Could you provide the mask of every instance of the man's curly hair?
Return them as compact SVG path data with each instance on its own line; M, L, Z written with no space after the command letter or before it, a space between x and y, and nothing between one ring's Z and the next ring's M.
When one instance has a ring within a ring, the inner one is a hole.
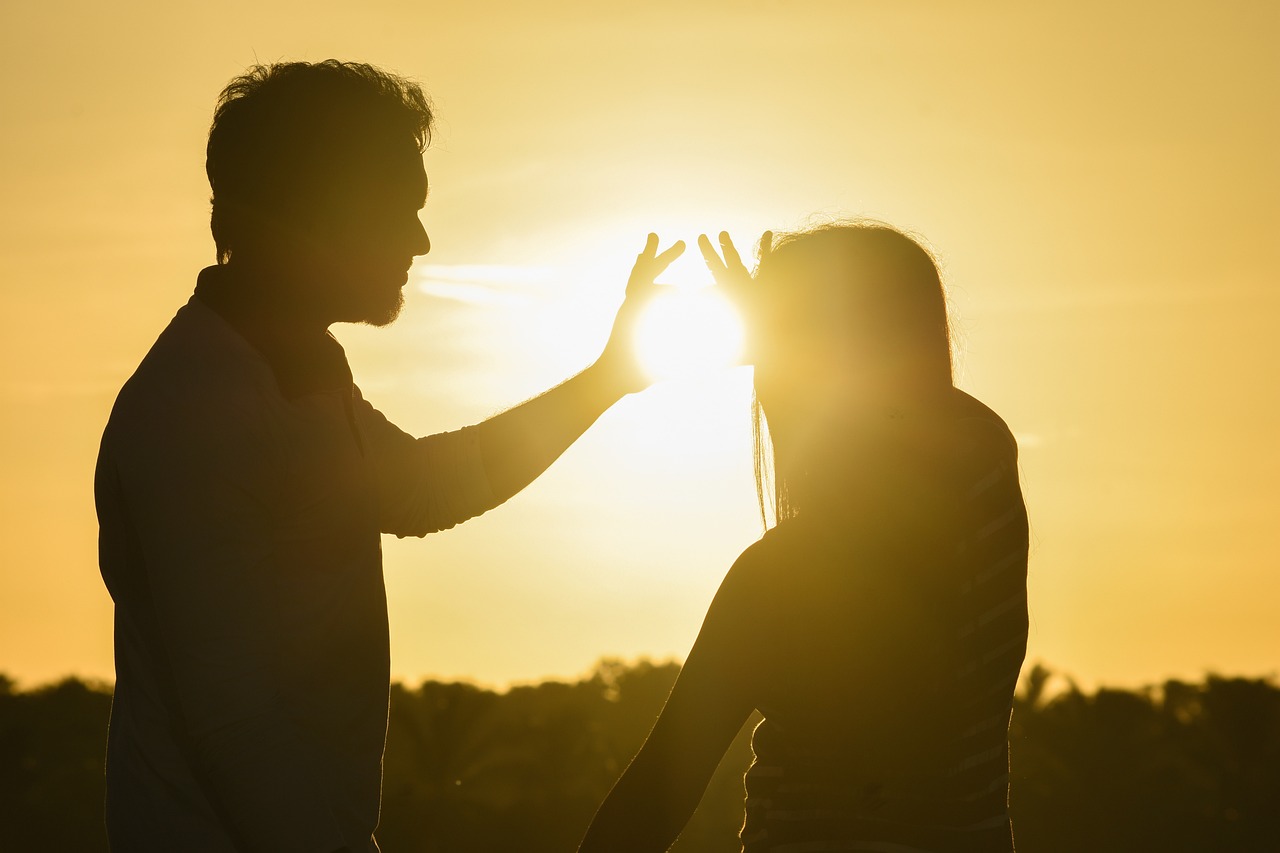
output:
M318 63L294 62L254 66L230 82L219 95L208 138L205 167L212 191L211 228L220 265L228 262L236 248L256 239L265 224L296 220L319 196L317 190L332 173L352 162L351 157L413 142L421 153L429 143L433 124L432 106L417 83L369 65L329 59Z

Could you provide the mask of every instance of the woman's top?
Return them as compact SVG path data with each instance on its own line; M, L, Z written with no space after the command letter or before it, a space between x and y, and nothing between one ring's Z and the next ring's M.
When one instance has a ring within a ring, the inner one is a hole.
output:
M727 582L747 591L739 600L756 602L747 618L754 635L742 641L743 659L764 718L753 734L754 762L746 776L746 818L741 834L744 853L1013 851L1008 809L1008 729L1014 689L1026 647L1028 522L1018 482L1016 444L1004 423L984 405L957 391L951 411L927 441L911 441L876 456L841 515L805 513L776 526L739 561Z

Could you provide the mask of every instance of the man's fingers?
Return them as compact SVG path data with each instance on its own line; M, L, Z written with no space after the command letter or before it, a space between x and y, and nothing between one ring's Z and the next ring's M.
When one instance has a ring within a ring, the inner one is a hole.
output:
M684 250L684 242L678 241L659 255L655 254L659 243L658 234L649 233L644 249L637 257L628 280L628 294L632 293L634 288L652 284L657 275L661 274Z
M659 274L685 251L685 243L682 241L678 241L654 258L655 275Z

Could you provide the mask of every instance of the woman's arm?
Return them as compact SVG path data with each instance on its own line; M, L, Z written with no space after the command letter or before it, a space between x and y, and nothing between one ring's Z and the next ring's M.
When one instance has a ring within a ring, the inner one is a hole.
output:
M691 817L723 755L755 707L747 679L752 657L750 641L754 607L744 566L745 554L730 572L712 604L696 642L649 737L599 809L579 849L579 853L656 853L667 850Z

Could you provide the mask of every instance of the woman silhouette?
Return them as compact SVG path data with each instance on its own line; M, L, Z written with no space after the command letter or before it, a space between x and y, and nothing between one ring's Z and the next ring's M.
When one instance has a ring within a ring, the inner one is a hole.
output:
M725 750L754 710L764 715L753 734L754 761L747 773L743 851L797 851L1010 851L1007 732L1014 688L1026 648L1027 519L1017 478L1016 443L1000 417L953 385L949 328L943 291L933 257L905 234L877 223L853 223L762 240L757 274L748 274L727 234L721 234L722 261L704 235L698 241L718 283L739 297L749 317L755 384L756 469L762 517L769 492L778 522L736 560L717 593L670 697L643 747L601 805L579 852L666 851L690 817Z

